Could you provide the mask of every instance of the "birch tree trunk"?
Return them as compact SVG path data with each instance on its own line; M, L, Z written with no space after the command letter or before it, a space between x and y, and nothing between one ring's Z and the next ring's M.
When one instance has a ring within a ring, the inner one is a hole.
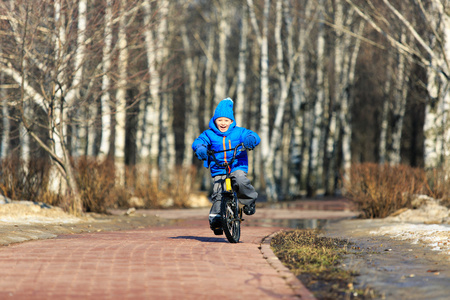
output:
M173 128L173 99L171 93L164 93L162 100L163 100L161 108L162 121L161 124L161 154L159 157L159 161L160 179L164 182L169 182L173 179L173 175L175 164L175 142Z
M259 29L254 9L253 0L247 0L252 26L253 27L261 50L260 68L260 88L261 92L260 113L261 117L260 122L260 132L261 142L260 146L261 160L266 161L269 156L270 133L269 122L270 115L269 114L269 67L268 44L268 22L270 7L270 0L265 0L264 5L262 23L262 30ZM265 169L264 176L266 179L274 174L269 174ZM271 190L271 187L265 187L268 188Z
M162 131L164 131L163 124L163 114L162 83L162 72L161 67L167 56L167 52L165 42L167 33L169 5L169 1L165 0L159 1L156 13L151 10L151 0L145 0L145 22L146 26L145 33L145 40L149 78L149 90L150 98L146 105L145 116L145 123L144 136L140 153L141 160L148 161L150 164L152 178L158 178L160 164L158 160L162 150L162 146L161 141L163 136ZM157 16L155 27L151 25L152 16Z
M220 0L219 3L220 12L219 29L217 34L219 41L218 43L219 59L216 82L214 92L214 100L215 106L223 99L229 95L226 95L228 89L227 86L227 69L228 65L227 58L227 50L228 38L230 33L229 18L230 10L228 1L224 0Z
M343 180L349 180L351 161L352 112L353 98L350 88L354 85L356 62L359 52L361 41L360 39L354 39L349 35L341 32L341 28L350 28L354 22L353 11L351 8L344 16L344 7L343 2L339 0L336 4L335 22L337 31L335 61L335 81L336 103L339 111L334 111L332 119L336 126L334 134L329 136L333 139L333 150L330 159L330 171L328 175L329 184L326 185L330 194L334 192L337 185L339 173L342 172ZM342 170L337 164L337 149L340 137L342 140ZM364 25L363 21L356 25L358 36L362 36Z
M341 110L340 120L342 129L342 154L343 176L345 180L350 180L350 171L352 160L351 144L352 140L352 113L351 115L354 99L354 97L352 93L349 94L349 88L346 88L345 91L342 105ZM352 54L350 58L348 71L347 76L348 87L354 85L355 79L355 73L357 60L361 44L361 40L356 38ZM362 36L364 30L365 24L360 21L358 29L358 35Z
M444 91L443 96L444 106L445 121L443 125L444 131L444 140L445 146L444 150L445 160L445 167L448 175L450 172L450 81L447 76L447 78L445 78L442 73L441 76L444 81ZM444 32L444 39L445 43L443 49L444 47L444 55L445 61L444 61L448 75L450 72L450 65L448 60L450 57L450 13L447 5L447 9L445 12L443 24Z
M29 105L26 100L26 97L24 88L24 84L27 79L27 75L29 71L27 69L27 65L25 57L25 44L26 36L28 33L28 21L29 23L28 15L28 11L29 7L27 4L26 8L27 12L27 18L26 18L23 32L23 36L22 40L25 42L20 46L22 46L20 53L20 65L21 69L20 72L22 77L20 93L20 105L19 109L22 114L22 120L25 120L29 118ZM24 168L27 172L28 168L30 149L29 142L30 142L28 134L23 122L19 122L19 128L20 138L19 136L20 144L20 151L21 149L20 157L24 164Z
M304 111L301 110L301 106L304 101L304 93L297 79L293 84L292 94L293 93L292 99L291 120L292 135L291 140L291 150L290 154L291 160L290 165L289 190L289 194L294 197L300 196L302 177L302 161L303 157L302 152ZM301 69L301 62L299 62L299 66Z
M78 9L77 30L76 49L74 56L74 75L71 84L72 87L65 96L68 107L73 107L76 101L81 102L81 91L83 83L83 79L84 63L86 59L86 41L87 33L86 35L87 23L87 0L78 0ZM84 113L84 109L77 109L73 111L74 120L75 119L80 121L72 123L72 132L77 133L72 136L72 147L75 156L81 156L85 154L87 138L86 121L86 117Z
M275 152L277 149L272 147L272 146L276 147L272 143L276 134L279 139L279 134L280 127L272 129L272 140L269 140L269 148L262 152L265 152L263 156L266 186L266 192L267 196L270 201L278 201L278 194L275 180L274 167ZM275 35L277 54L277 67L279 75L280 88L283 94L286 89L286 83L283 64L283 50L281 42L282 11L282 1L277 0L276 7L276 16ZM284 95L280 95L280 105L278 108L278 112L276 116L276 123L280 123L284 107L285 99ZM269 104L268 96L265 104L266 114L261 116L262 120L265 119L265 123L267 120L267 132L264 136L269 139L269 114L268 110ZM267 36L262 35L263 42L267 43ZM262 52L264 57L268 55L268 49L264 49L267 53ZM268 73L265 69L262 64L261 70ZM261 87L263 87L263 83L261 81ZM264 75L268 78L268 74ZM264 66L268 69L267 65ZM263 106L263 100L261 104ZM268 79L267 80L267 86L268 84ZM261 57L262 61L263 57ZM282 112L280 112L282 108Z
M127 85L128 63L129 55L127 45L127 19L125 13L127 5L127 0L121 0L121 15L119 18L119 24L117 46L118 44L118 85L116 94L115 113L116 120L115 131L115 162L118 179L121 184L125 183L125 149L126 127L126 111L127 103L126 95Z
M213 56L214 51L215 47L215 29L211 26L208 30L208 38L206 42L205 51L206 58L205 73L204 101L203 118L203 124L199 124L200 128L207 129L210 120L212 116L212 105L214 96L213 89L213 84L212 80L215 63ZM206 171L202 167L201 172L203 172L202 182L202 186L207 190L211 190L212 183L211 178L210 172Z
M305 17L299 20L298 41L297 53L299 53L298 57L298 74L294 83L292 108L293 132L291 157L292 171L290 179L290 194L294 196L300 195L302 183L306 180L307 174L307 165L309 155L309 151L304 151L305 147L305 143L310 139L305 139L307 128L304 127L309 124L305 119L305 109L302 110L302 106L307 100L307 81L306 72L307 68L306 63L308 54L307 43L306 44L313 22L309 23L305 20L310 20L313 6L313 1L306 1L304 11Z
M330 99L330 112L329 133L327 139L327 143L325 151L326 155L325 155L328 165L328 171L324 180L324 185L327 194L334 194L335 174L339 171L336 170L337 160L336 153L341 131L339 115L341 108L341 103L343 100L344 85L346 84L345 68L349 66L345 64L345 58L350 54L345 53L347 45L345 42L344 35L340 28L344 28L344 14L342 1L335 0L334 23L337 30L335 30L334 49L334 99Z
M270 7L270 0L265 0L264 5L264 13L262 23L263 24L261 36L261 99L260 108L261 118L260 122L261 142L261 152L262 161L266 161L269 155L270 133L269 121L270 119L269 108L270 104L269 93L269 67L268 44L268 22ZM264 173L265 180L269 177L273 176L273 174L268 173L266 169ZM270 190L273 190L273 187L269 187ZM273 172L273 170L269 170L269 172ZM266 189L267 192L267 185Z
M197 116L199 111L199 92L197 88L197 79L198 59L196 59L197 63L195 63L193 57L187 32L186 24L183 24L181 28L181 32L184 50L185 50L185 63L186 77L189 79L185 89L188 96L186 101L185 118L185 133L184 137L185 143L184 156L182 165L186 168L192 164L193 156L193 152L191 148L191 143L199 134L199 125Z
M238 71L237 90L235 111L235 115L236 125L244 127L249 126L246 124L244 124L245 104L249 102L245 94L246 78L246 67L248 40L247 42L248 28L248 10L247 6L243 6L242 21L240 36L239 56L238 61Z
M6 90L5 80L5 76L3 72L0 72L0 98L2 109L2 131L0 149L0 160L5 159L9 154L10 127L8 101ZM2 45L0 42L0 56L3 56Z
M53 158L57 165L50 172L50 190L54 192L58 192L63 194L67 192L67 188L70 187L70 183L67 179L66 172L62 167L64 164L64 154L66 145L64 137L65 135L65 125L63 125L66 120L66 112L65 105L62 100L64 97L64 91L67 84L63 70L67 68L68 64L66 60L66 53L64 52L64 48L67 42L67 33L64 26L66 20L64 12L62 9L60 1L55 1L54 7L55 11L56 37L54 38L55 52L56 55L55 60L57 63L57 68L54 75L62 86L56 88L53 107L54 105L54 112L51 116L50 122L49 135L53 142L49 150L54 152L54 154L57 159ZM79 205L75 205L80 213L81 211L81 201ZM58 165L58 161L61 161L60 166Z
M171 182L175 166L176 149L175 151L175 136L173 126L174 111L173 110L173 94L168 89L168 82L169 78L167 74L162 76L161 85L161 90L166 91L162 94L161 103L161 151L159 154L159 169L161 172L161 179L166 182ZM169 41L166 37L168 32L175 32L174 23L168 21L170 12L169 9L170 1L164 0L161 4L160 10L163 17L158 33L158 37L160 41L161 48L159 49L160 61L167 59L169 56Z
M153 13L151 7L151 0L145 0L144 5L145 17L144 15L145 29L145 47L146 51L149 77L149 93L150 97L147 102L144 112L145 128L142 129L143 133L142 146L139 151L141 160L147 160L151 165L152 170L157 169L157 163L155 160L159 152L160 117L160 112L159 112L161 104L160 91L160 76L158 68L158 54L160 51L161 42L158 35L153 32L154 29L151 22ZM155 31L158 32L158 26L157 24ZM154 37L156 34L156 40ZM152 171L153 173L157 171Z
M28 169L28 165L30 161L30 137L28 134L27 130L23 124L22 123L19 125L20 139L20 156L26 170ZM23 113L26 119L30 117L30 109L29 104L25 102L23 106Z
M215 49L215 39L214 41L215 34L215 30L211 27L209 30L206 53L207 57L205 71L205 97L204 114L204 118L203 122L207 129L208 125L211 118L213 100L214 98L212 78L213 71L215 63L213 56ZM207 174L207 181L210 182L210 176L211 175Z
M112 124L111 120L112 116L111 111L111 98L110 89L111 85L110 80L110 72L112 61L111 55L113 34L112 29L112 14L113 16L112 7L112 0L106 0L104 32L104 43L102 59L102 70L103 68L102 82L101 107L101 125L102 131L99 154L99 159L103 161L110 154L111 136L111 129Z
M61 176L55 176L54 181L56 185L54 191L58 190L63 193L67 192L71 193L72 201L71 210L78 215L82 213L83 209L82 201L79 193L78 188L73 172L65 142L66 122L67 118L63 90L66 81L62 71L67 68L66 55L63 48L67 42L66 31L64 27L65 21L65 17L60 2L55 0L55 22L57 25L57 36L55 42L56 50L55 52L57 56L55 60L60 68L55 70L58 81L64 84L63 87L56 90L55 97L51 97L56 100L54 104L54 112L51 116L50 122L49 135L54 142L51 148L47 150L52 157ZM76 55L74 68L75 74L73 81L73 88L67 94L67 102L73 104L75 95L78 95L78 90L82 76L82 71L81 64L84 58L84 49L82 45L82 52ZM84 41L85 28L86 22L85 8L81 3L78 11L82 13L77 31L78 37L77 42ZM32 134L35 140L45 149L47 149L36 135ZM69 191L65 191L68 186Z
M273 126L268 156L265 160L266 182L267 185L266 190L268 197L274 201L277 201L279 197L274 174L275 156L281 144L282 139L283 123L284 116L287 98L288 97L294 70L296 64L293 49L293 32L291 18L288 12L289 4L283 0L277 0L276 7L275 41L276 43L277 63L278 77L280 85L280 90L279 101ZM284 68L285 60L283 52L283 41L281 35L281 31L283 23L283 14L287 30L287 36L284 41L287 45L287 56L286 60L289 67L287 74ZM283 8L283 2L285 2L284 9ZM276 164L281 167L282 164Z
M317 55L316 72L317 76L316 91L316 99L314 105L314 117L312 125L311 136L310 161L309 165L308 194L311 195L317 191L317 189L322 188L323 164L323 159L321 151L320 153L321 145L321 141L323 137L323 117L325 101L324 86L325 81L324 76L324 65L325 41L323 23L319 23L317 42ZM324 0L319 0L319 9L324 10ZM319 20L323 20L323 12L319 11Z
M397 69L397 73L395 87L396 87L395 91L394 112L394 121L392 133L392 150L389 156L389 160L392 165L396 165L400 164L401 160L401 139L403 126L403 122L406 108L407 94L407 83L408 77L404 76L407 71L406 64L404 56L400 54L399 57ZM406 37L405 32L402 32L400 37L401 43Z
M391 83L392 78L391 71L391 67L386 67L386 80L384 86L384 95L382 112L381 121L379 152L379 158L380 156L379 163L384 164L387 160L387 143L389 123L389 109L390 105ZM390 63L387 64L390 65Z
M10 127L9 114L8 103L8 99L6 95L6 90L4 86L0 86L0 96L2 108L2 129L0 155L0 159L5 159L9 154ZM0 71L0 82L5 83L4 77L5 78L4 74ZM2 53L1 48L1 43L0 46L0 54Z
M87 133L87 156L91 157L92 158L96 157L96 147L95 142L96 144L97 134L96 123L99 111L98 110L98 105L97 101L91 101L94 103L90 103L88 107L87 116L87 123L86 127Z
M435 70L429 70L428 77L428 84L427 89L431 98L437 102L433 103L427 103L425 111L424 132L425 137L424 146L424 159L426 168L432 168L443 165L443 137L441 129L442 120L440 112L442 100L439 102L440 92L440 82L434 71Z
M435 44L431 46L439 51L441 55L431 58L430 66L438 66L443 72L438 72L430 67L428 70L428 84L427 88L432 100L426 107L424 128L425 138L425 167L430 168L444 166L447 171L450 170L450 122L449 118L450 108L450 83L446 75L450 74L449 60L450 54L450 16L444 5L441 1L434 0L430 14L427 19L431 21L433 27L442 30L442 37L439 39L435 39Z

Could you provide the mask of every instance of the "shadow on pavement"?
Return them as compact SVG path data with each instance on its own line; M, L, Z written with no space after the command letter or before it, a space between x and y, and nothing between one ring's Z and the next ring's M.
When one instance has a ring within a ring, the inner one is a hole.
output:
M197 240L201 242L219 242L228 243L226 239L224 238L210 237L206 237L188 236L179 236L175 237L171 237L171 239L184 239L193 240Z

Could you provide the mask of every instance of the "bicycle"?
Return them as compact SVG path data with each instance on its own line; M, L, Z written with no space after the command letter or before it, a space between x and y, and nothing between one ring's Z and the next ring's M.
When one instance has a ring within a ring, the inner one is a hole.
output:
M218 151L208 150L207 153L213 160L217 166L226 170L225 185L222 192L221 207L220 211L221 215L221 225L227 239L231 243L239 243L241 222L245 220L242 218L242 207L239 206L239 201L234 186L232 185L230 176L231 172L231 166L236 158L236 156L239 147L243 147L238 151L246 151L244 144L240 142L234 149L233 156L229 162L219 163L215 155L217 153L232 151L233 149Z

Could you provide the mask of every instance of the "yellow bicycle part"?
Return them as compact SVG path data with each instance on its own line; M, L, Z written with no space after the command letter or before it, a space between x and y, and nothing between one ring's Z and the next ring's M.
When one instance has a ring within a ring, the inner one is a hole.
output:
M226 178L225 183L226 187L226 191L230 192L232 191L231 180L230 178Z

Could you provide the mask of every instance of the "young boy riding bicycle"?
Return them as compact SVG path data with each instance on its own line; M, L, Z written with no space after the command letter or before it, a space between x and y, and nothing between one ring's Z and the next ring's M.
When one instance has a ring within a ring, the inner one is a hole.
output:
M224 182L226 175L225 169L216 166L214 161L208 159L207 151L210 150L216 151L233 150L238 144L243 143L245 148L252 150L260 143L260 137L254 132L245 128L237 126L234 118L233 109L233 102L230 98L226 98L219 103L215 110L214 114L209 123L209 129L203 132L192 144L192 148L199 159L204 161L204 166L210 170L213 181L212 205L209 215L209 221L211 229L215 232L221 225L220 206ZM233 186L236 188L239 202L244 205L243 212L248 215L253 215L255 212L255 202L258 195L247 176L248 170L248 159L246 151L241 151L236 155L236 159L231 166L231 178ZM228 158L232 155L232 151L226 151L215 156L220 163L226 162Z

